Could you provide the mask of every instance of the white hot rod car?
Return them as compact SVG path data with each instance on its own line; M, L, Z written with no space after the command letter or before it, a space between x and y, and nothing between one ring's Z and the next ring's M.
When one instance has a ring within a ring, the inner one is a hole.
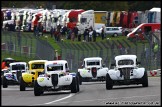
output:
M137 84L142 84L143 87L148 87L148 79L147 72L145 68L137 66L141 63L137 61L137 56L135 55L120 55L115 57L115 63L112 63L111 66L114 66L114 69L109 69L108 73L106 75L106 89L109 90L113 88L113 85L126 85L135 84L139 85Z
M75 76L74 73L70 73L68 65L68 62L65 60L55 60L53 61L49 61L45 62L44 74L40 75L39 76L34 82L34 94L35 96L39 96L45 92L43 91L52 91L67 90L71 90L71 93L75 93L79 92L79 86L78 79L75 73Z
M78 69L77 76L78 74L79 80L79 84L81 85L84 80L84 82L93 81L105 81L105 78L108 71L108 67L105 67L104 63L103 65L102 62L102 58L100 57L88 57L90 58L85 58L83 61L82 69Z
M22 73L27 71L28 67L26 62L12 62L14 63L10 63L9 66L8 72L5 72L3 75L2 80L3 88L7 88L9 84L10 85L14 85L17 84L18 86L19 82L19 78L22 74Z

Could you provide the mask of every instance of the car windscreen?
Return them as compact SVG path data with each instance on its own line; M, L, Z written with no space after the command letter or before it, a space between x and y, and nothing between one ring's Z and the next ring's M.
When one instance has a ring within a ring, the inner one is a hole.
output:
M133 60L127 59L125 60L120 60L118 61L118 65L133 65L134 64Z
M90 60L88 61L87 62L87 66L96 65L100 65L100 61L98 60Z
M32 64L31 67L31 69L44 69L44 64Z
M17 65L12 65L12 70L25 70L25 65L21 64L15 64Z
M52 64L47 66L47 71L56 71L63 70L63 64Z

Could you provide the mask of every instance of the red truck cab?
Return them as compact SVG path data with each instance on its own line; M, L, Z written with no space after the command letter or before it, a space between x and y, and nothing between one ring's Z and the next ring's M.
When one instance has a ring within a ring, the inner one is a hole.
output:
M73 29L76 25L78 21L78 15L83 12L85 11L81 9L82 10L73 10L69 13L68 18L69 18L69 22L67 23L67 27L71 29Z

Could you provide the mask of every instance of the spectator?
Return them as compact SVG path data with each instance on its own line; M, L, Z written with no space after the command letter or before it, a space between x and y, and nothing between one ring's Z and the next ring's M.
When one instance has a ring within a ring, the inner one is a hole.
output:
M85 29L84 34L84 41L86 41L86 37L88 37L88 33L89 35L88 30L89 29Z
M79 31L76 25L73 29L73 31L76 39L78 36L78 31Z
M61 28L61 33L63 37L64 37L67 31L67 27L65 26L63 26L62 30Z
M93 30L93 35L92 33L93 37L93 42L96 42L96 30Z
M8 21L5 26L5 30L8 31L9 31L9 26Z
M71 40L74 41L75 39L75 33L73 31L71 34Z
M122 45L120 43L118 46L120 54L121 56L122 54Z
M92 40L92 38L93 32L91 28L89 30L89 42L93 41Z
M43 36L43 26L40 22L38 28L38 34L39 36Z
M104 40L105 36L105 27L103 25L101 33L102 40Z
M55 28L51 27L50 33L51 35L51 39L53 37L54 33L54 29Z

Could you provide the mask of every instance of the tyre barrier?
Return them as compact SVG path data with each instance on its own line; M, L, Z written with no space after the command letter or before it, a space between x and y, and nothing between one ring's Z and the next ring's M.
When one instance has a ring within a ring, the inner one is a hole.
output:
M152 77L156 77L161 76L161 69L156 69L158 70L151 70L147 72L148 74L148 76Z

